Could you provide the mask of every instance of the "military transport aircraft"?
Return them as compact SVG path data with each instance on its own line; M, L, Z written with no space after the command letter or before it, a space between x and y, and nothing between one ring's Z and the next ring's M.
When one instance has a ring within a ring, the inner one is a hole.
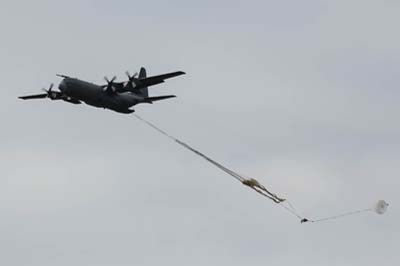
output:
M89 105L128 114L136 111L130 108L136 104L145 103L149 103L170 98L177 97L174 95L168 95L149 97L148 91L148 87L165 82L165 79L175 77L186 73L179 71L155 76L147 77L145 68L141 67L138 77L136 72L132 77L127 71L128 81L124 82L114 82L116 79L115 75L110 81L106 76L105 78L107 85L98 85L74 78L63 75L56 75L63 78L59 86L59 91L52 90L53 83L48 90L42 89L46 92L41 94L18 97L23 100L34 99L48 98L52 100L62 100L74 104L80 104L83 102Z

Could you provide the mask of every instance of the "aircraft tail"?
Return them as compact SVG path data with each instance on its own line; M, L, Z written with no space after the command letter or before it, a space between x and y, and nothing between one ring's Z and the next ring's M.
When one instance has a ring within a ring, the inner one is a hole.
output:
M141 67L139 74L139 79L143 79L147 77L146 70L144 67ZM145 97L148 97L149 96L148 92L148 88L146 87L140 89L141 94Z
M146 78L147 77L146 70L144 67L141 67L139 74L139 78Z

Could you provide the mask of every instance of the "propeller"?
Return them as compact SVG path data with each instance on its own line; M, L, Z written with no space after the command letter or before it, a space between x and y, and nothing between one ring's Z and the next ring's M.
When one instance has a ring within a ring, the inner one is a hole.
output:
M134 79L135 79L138 74L139 73L135 72L134 75L130 76L130 74L127 70L125 73L129 79L130 81Z
M104 78L107 83L107 85L105 91L110 93L114 93L116 90L114 86L112 85L114 85L114 81L115 81L117 77L115 76L110 80L106 77L104 77Z
M136 82L134 81L137 81L137 78L136 78L138 74L136 71L132 76L131 76L129 72L127 71L124 73L127 75L128 79L128 81L126 85L129 85L129 83L132 88L136 87Z
M52 91L52 89L54 85L55 84L51 83L49 89L47 90L43 88L42 90L45 92L46 92L47 96L45 96L53 100L58 98L58 97L60 93L55 91Z

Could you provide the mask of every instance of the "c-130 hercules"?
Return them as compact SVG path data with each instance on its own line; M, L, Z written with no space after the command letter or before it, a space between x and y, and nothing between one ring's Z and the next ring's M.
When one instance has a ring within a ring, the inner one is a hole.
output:
M113 82L117 79L115 76L110 80L105 77L107 85L98 85L74 78L63 75L56 75L63 78L59 86L59 91L52 90L54 84L51 84L49 89L42 94L33 95L18 97L23 100L34 99L48 98L52 100L62 100L74 104L80 104L83 102L89 105L115 111L121 113L129 114L136 110L130 108L136 104L145 103L149 103L170 98L177 97L174 95L168 95L149 97L148 91L148 87L162 83L167 79L185 74L184 72L180 71L149 77L146 76L146 70L142 67L137 77L137 73L131 76L127 71L128 81L124 82Z

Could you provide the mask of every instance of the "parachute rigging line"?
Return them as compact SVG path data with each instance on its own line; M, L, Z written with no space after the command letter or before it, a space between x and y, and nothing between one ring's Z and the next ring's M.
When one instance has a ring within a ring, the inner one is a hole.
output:
M336 219L348 216L355 215L360 213L373 211L373 209L369 208L367 209L363 209L354 211L341 214L332 216L319 219L313 220L309 220L304 218L302 221L303 222L321 222Z
M248 179L243 176L224 166L197 150L192 147L186 143L172 136L152 123L135 114L136 117L143 122L163 135L167 137L181 146L201 157L215 166L226 173L230 175L237 180L243 184L251 188L260 194L276 203L280 203L286 200L275 195L277 194L272 193L268 190L256 180L252 178Z
M201 157L215 166L226 173L230 175L237 180L243 184L254 190L258 193L262 195L276 203L295 216L299 219L301 223L307 223L305 222L314 223L321 222L340 218L348 216L355 215L360 213L373 211L379 214L384 214L389 206L390 205L383 200L378 201L373 208L363 209L322 218L313 220L305 218L299 214L297 210L293 206L290 202L283 198L279 197L275 194L271 192L265 187L259 183L256 179L252 178L247 178L222 165L199 151L195 149L186 143L172 136L152 123L148 121L136 114L135 113L135 117L149 126L158 132L167 137L176 143L188 150ZM283 204L287 202L287 205Z

